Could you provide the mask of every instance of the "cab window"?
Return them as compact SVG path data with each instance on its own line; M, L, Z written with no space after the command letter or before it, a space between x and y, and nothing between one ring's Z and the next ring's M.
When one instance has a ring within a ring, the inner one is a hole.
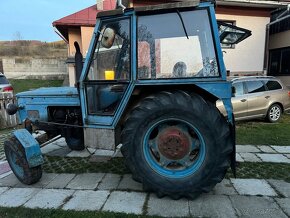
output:
M196 77L214 77L219 76L218 65L213 42L211 27L207 10L195 10L197 11L183 12L175 12L161 15L139 16L138 21L138 78L141 79L183 78Z

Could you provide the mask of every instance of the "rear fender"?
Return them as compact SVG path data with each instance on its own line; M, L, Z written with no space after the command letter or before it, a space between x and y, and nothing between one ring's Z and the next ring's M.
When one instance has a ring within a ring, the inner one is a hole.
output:
M30 168L38 166L44 163L43 157L41 153L40 146L39 144L33 136L25 129L22 129L14 131L14 135L18 140L21 144L24 150L25 150L26 158Z

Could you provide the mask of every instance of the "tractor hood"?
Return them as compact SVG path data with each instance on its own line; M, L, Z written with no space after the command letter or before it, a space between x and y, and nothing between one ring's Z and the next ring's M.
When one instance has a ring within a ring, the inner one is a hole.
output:
M18 111L20 120L22 122L27 118L33 121L37 120L42 121L48 121L48 111L50 107L80 107L80 101L78 92L77 88L71 87L56 87L54 88L41 88L31 91L23 92L16 95L17 99L17 105L11 104L8 108L7 113L12 114Z
M52 88L40 88L35 90L18 93L16 96L17 98L26 97L78 97L78 93L77 88L71 87L54 87Z

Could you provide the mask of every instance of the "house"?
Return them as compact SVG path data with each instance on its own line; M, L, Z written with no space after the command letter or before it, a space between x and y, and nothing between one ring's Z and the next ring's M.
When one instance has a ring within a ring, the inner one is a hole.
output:
M290 3L287 8L278 9L272 12L271 17L271 22L268 24L269 38L267 58L268 62L267 62L265 67L269 68L268 69L268 75L274 76L280 78L286 86L290 86L290 27Z
M217 19L248 29L252 31L252 36L246 40L234 46L228 46L222 45L225 63L227 70L229 70L231 75L256 75L265 74L265 70L266 28L267 24L270 22L271 12L272 11L286 6L285 4L277 1L241 0L217 0L216 15ZM97 13L102 10L107 10L114 9L116 4L116 0L97 0L97 4L68 16L53 22L53 25L56 29L59 35L69 44L68 57L70 85L74 85L75 81L74 59L73 58L75 51L73 44L75 40L80 44L82 52L85 58L88 49L90 40L92 35ZM151 4L169 3L168 1L162 0L123 0L124 4L134 7ZM179 2L177 0L171 2Z

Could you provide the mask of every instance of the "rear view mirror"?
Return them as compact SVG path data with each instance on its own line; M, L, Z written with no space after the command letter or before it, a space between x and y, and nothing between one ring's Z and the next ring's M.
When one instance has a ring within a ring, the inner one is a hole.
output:
M108 49L112 47L113 44L115 39L115 35L116 35L114 30L110 28L106 28L101 31L102 36L101 43L101 44L104 48L108 48Z

